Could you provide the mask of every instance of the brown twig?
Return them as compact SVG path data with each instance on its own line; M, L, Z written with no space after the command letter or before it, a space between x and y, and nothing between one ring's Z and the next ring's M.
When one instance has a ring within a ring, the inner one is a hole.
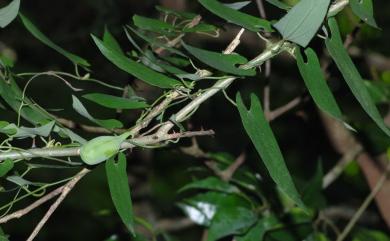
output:
M24 208L14 212L5 216L0 219L0 223L5 223L9 221L9 220L16 219L20 218L41 205L46 202L50 200L61 193L63 189L64 186L60 186L62 187L59 187L35 201L35 202Z
M38 234L47 221L57 208L62 202L77 183L77 182L91 170L84 168L72 179L65 185L64 186L60 195L56 201L51 205L49 209L28 238L27 241L32 241Z
M223 54L231 54L237 47L240 43L240 39L245 30L244 28L241 28L237 34L227 47L223 52Z
M219 174L223 181L229 181L234 174L237 170L245 161L246 157L246 153L244 152L242 152L236 159L228 168L221 172Z

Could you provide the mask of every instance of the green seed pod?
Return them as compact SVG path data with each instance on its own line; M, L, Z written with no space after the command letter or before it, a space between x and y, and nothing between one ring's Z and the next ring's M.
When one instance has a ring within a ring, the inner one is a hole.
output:
M118 153L121 143L129 137L130 133L126 132L118 136L101 136L93 139L89 141L81 147L80 154L82 161L89 165L95 165L100 163L108 159Z

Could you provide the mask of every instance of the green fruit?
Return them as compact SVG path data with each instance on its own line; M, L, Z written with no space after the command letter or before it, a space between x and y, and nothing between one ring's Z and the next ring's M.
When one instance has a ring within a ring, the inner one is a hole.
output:
M81 147L80 154L82 161L89 165L95 165L100 163L108 159L118 153L120 148L121 143L129 137L130 133L126 132L119 136L101 136L93 139L88 142Z

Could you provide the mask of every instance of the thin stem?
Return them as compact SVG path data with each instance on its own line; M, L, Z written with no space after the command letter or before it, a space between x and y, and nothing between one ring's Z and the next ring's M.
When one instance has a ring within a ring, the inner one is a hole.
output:
M342 241L344 240L355 225L361 216L367 208L376 195L381 189L386 181L390 166L390 161L385 171L375 186L359 208L349 222L342 232L338 237L336 241Z

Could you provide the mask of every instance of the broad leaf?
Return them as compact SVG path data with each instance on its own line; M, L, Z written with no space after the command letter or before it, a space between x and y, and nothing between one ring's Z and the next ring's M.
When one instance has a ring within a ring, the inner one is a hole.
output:
M133 75L138 78L146 82L151 85L162 88L173 88L182 84L177 80L173 79L154 71L142 64L138 63L119 53L113 49L108 46L103 42L96 37L92 35L93 40L103 55L110 61L119 68L128 73Z
M365 111L374 121L383 132L390 136L390 132L374 103L365 85L363 80L343 44L337 24L337 22L334 18L330 18L328 22L331 30L331 38L326 39L325 43L328 51L332 58L335 62L343 76L350 89L353 94Z
M311 40L316 34L322 23L327 13L328 8L331 0L301 0L281 19L273 26L280 32L283 37L283 39L291 41L300 45L306 47Z
M0 9L0 27L3 28L5 27L13 21L16 17L19 11L20 4L20 0L14 0L11 2L6 6Z
M198 59L204 63L218 70L228 73L243 76L252 76L256 74L255 69L249 69L245 70L243 69L239 69L237 65L241 64L245 64L248 62L246 58L240 55L236 54L224 54L201 49L183 43L184 48Z
M190 183L181 188L178 192L181 192L192 189L205 189L229 193L237 193L239 192L238 188L218 178L214 177L208 177L208 178L201 180L197 180Z
M239 93L237 93L236 99L237 105L243 125L252 142L263 161L270 175L282 192L303 209L306 209L295 186L287 168L283 157L274 135L266 119L262 110L260 101L258 99L253 93L251 96L251 105L249 111L246 108Z
M38 29L28 18L23 15L19 13L22 22L28 31L36 38L49 47L53 49L67 58L75 64L82 66L88 67L90 65L87 60L84 59L76 55L65 50L64 49L53 42Z
M119 153L117 162L114 157L108 160L105 165L106 172L109 188L112 200L117 211L123 222L128 230L134 235L134 222L132 204L130 190L128 182L128 178L126 168L126 158L123 153Z
M72 105L73 109L77 111L79 114L93 122L108 129L119 128L123 127L123 124L119 121L115 119L111 119L105 120L97 119L90 115L86 108L84 106L76 96L72 95L72 99L73 101Z
M256 32L260 31L262 29L269 32L273 31L270 23L266 20L255 17L238 11L226 6L223 4L215 0L198 0L202 5L211 12L220 17L231 23L236 24L245 28L251 31Z
M97 93L93 93L89 94L83 95L83 97L100 105L108 108L119 109L139 109L148 107L148 105L146 102L120 97L105 94Z
M377 24L374 18L374 16L373 5L372 0L349 0L349 3L351 7L353 12L363 21L369 25L373 27L378 28Z
M267 217L263 217L258 220L255 225L251 227L249 231L245 234L241 236L236 236L235 239L237 241L248 241L263 240L263 238L267 231L275 227L278 222L278 220L273 216L269 216Z
M310 48L306 48L305 53L307 58L307 62L305 63L302 55L298 48L295 54L297 59L297 64L302 77L308 90L314 101L320 109L338 120L342 121L342 115L337 103L325 80L318 58L315 52Z
M7 159L2 162L0 162L0 177L2 177L6 175L9 171L13 169L14 165L14 162L12 161L13 160Z

